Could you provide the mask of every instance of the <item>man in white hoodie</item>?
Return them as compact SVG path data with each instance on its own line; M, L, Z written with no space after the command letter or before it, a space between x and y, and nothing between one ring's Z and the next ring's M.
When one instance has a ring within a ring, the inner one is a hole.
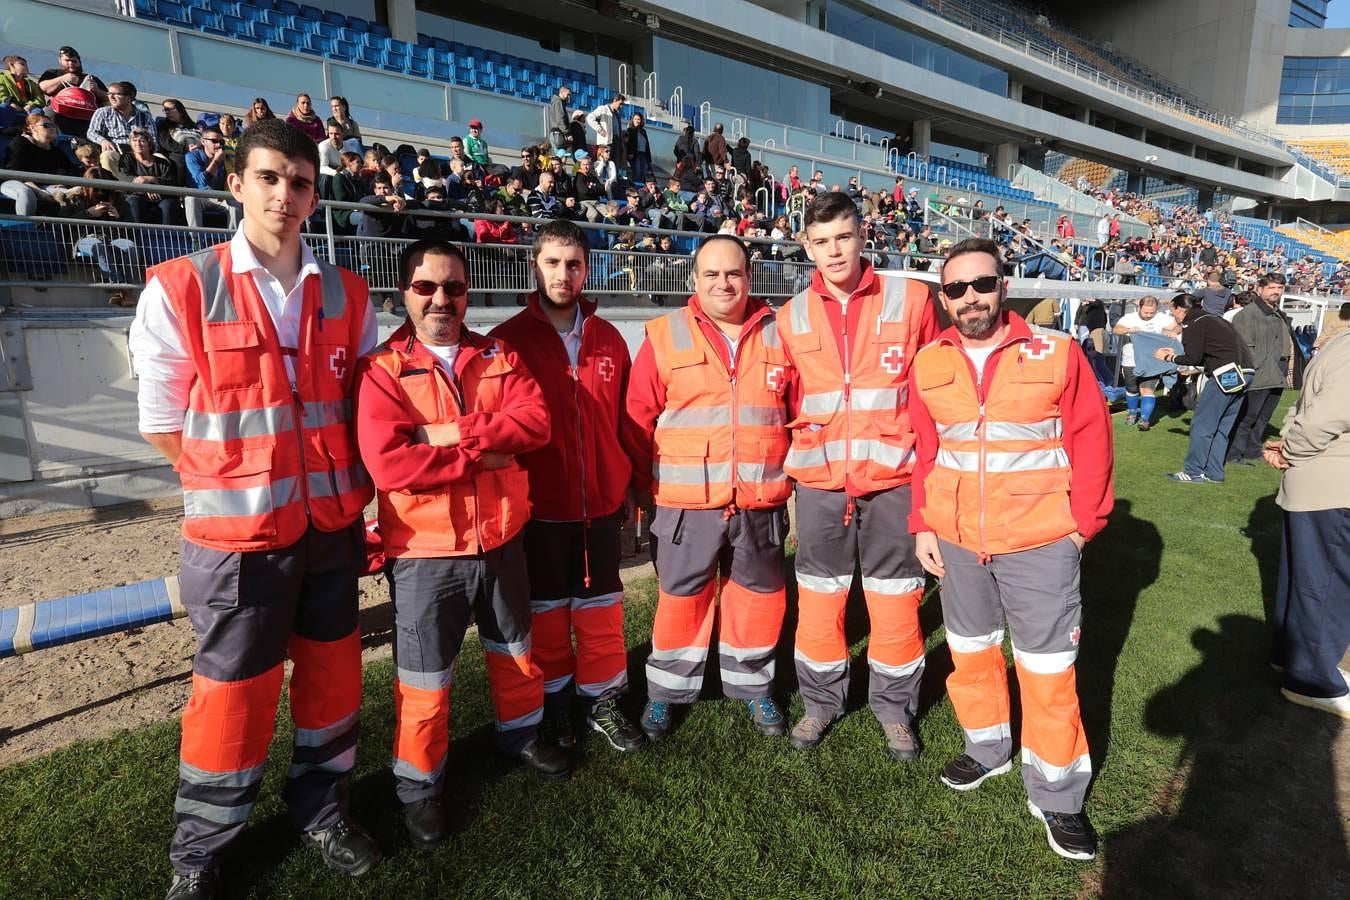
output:
M619 112L627 98L621 94L616 94L607 103L600 106L587 115L586 124L594 133L596 146L609 146L611 159L616 161L621 158L621 137Z

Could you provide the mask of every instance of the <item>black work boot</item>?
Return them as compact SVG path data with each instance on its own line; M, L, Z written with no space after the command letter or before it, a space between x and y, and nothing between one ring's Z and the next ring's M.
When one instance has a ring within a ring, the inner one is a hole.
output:
M328 867L354 877L364 874L376 865L381 857L379 849L375 842L359 825L349 818L344 818L325 829L304 832L302 836L304 841L318 847Z
M406 803L403 807L403 820L411 842L418 849L429 849L444 841L449 833L448 820L440 798L434 796Z

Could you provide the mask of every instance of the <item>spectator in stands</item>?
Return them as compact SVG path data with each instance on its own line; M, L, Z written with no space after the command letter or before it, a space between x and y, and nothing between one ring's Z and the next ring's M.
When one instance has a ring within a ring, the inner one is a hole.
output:
M229 172L234 172L233 161L238 142L242 135L239 120L232 114L226 113L221 115L218 124L226 149L227 159L227 168Z
M174 98L166 98L162 104L163 116L156 120L156 143L159 151L173 161L186 181L187 173L185 162L186 155L197 143L199 139L195 122L181 102Z
M623 135L623 142L631 178L635 183L644 181L653 174L651 146L645 127L645 122L641 113L634 113Z
M177 169L169 159L155 151L151 134L148 128L141 126L131 128L129 136L129 151L119 156L120 172L123 179L139 184L158 184L179 185ZM131 221L142 223L176 224L179 203L177 198L155 193L127 193L126 201ZM151 214L151 210L157 208L157 215Z
M474 220L475 242L481 244L518 244L519 236L514 223L507 221L493 221L482 219ZM509 214L498 197L494 197L488 201L487 212L494 215L504 215Z
M571 88L564 83L550 97L548 101L546 125L548 129L549 142L554 152L559 152L566 148L568 127L571 118L567 105L571 95Z
M658 226L680 231L688 230L690 226L689 215L690 210L689 203L682 194L680 180L675 177L668 179L667 189L662 193L660 204L662 212L658 221Z
M554 191L561 199L573 194L573 179L564 166L563 158L557 157L552 157L549 162L549 171L553 178L553 185ZM569 154L568 161L574 161L574 154Z
M433 184L443 184L443 177L440 163L431 157L429 148L419 148L416 154L416 166L413 175L418 184L423 191Z
M1109 213L1103 213L1096 223L1095 231L1098 244L1103 246L1110 240L1111 220Z
M459 136L452 136L448 144L451 161L459 160L464 169L470 172L476 181L481 181L486 174L481 164L469 156L466 152L464 139Z
M703 175L701 167L694 156L690 155L680 159L674 168L672 175L679 185L681 191L694 192L703 188Z
M318 144L322 143L325 138L325 129L323 120L314 112L310 95L303 92L297 94L295 104L286 118L286 122L306 134Z
M475 118L468 123L469 135L464 141L466 155L485 170L491 163L487 142L482 138L483 126L481 120Z
M1235 320L1236 316L1247 306L1256 299L1256 294L1249 291L1244 291L1233 295L1230 308L1223 313L1223 318L1231 323Z
M259 121L277 118L264 97L255 97L252 102L249 110L244 117L244 129Z
M76 187L64 192L61 199L59 216L67 218L109 220L116 221L130 219L130 214L121 195L113 190L89 187ZM112 173L100 168L90 167L80 174L82 178L94 180L104 180L114 183L118 180Z
M82 174L56 144L57 130L55 123L40 113L32 113L26 117L24 133L9 143L5 168L36 174L75 176ZM61 191L35 181L8 180L0 184L0 194L14 201L16 214L22 216L50 216L59 214L60 206L56 195Z
M717 166L725 166L730 160L729 148L724 136L724 127L722 123L717 123L705 143L702 158L708 173L713 172Z
M578 151L577 170L573 180L573 190L572 195L585 218L591 222L598 222L603 216L600 206L608 199L608 194L603 183L595 173L592 159L583 151Z
M130 152L130 135L133 128L152 129L155 125L148 113L135 106L136 88L131 82L119 81L112 84L108 90L109 105L101 107L95 111L88 125L87 138L101 148L100 164L102 168L115 172L119 170L121 157Z
M331 186L333 200L350 203L358 203L367 193L366 186L360 175L361 157L354 152L344 151L341 156L341 165L339 171L334 175ZM342 234L350 234L356 230L352 222L352 210L334 209L332 214L335 226Z
M611 150L609 146L601 146L596 148L596 156L594 160L593 169L596 176L601 181L606 197L613 197L618 179L618 169L611 157Z
M88 143L74 145L74 152L78 172L88 168L95 167L100 167L100 149L96 145Z
M376 173L382 170L381 161L382 155L379 150L372 147L364 151L362 158L361 177L368 187ZM363 194L369 193L368 189Z
M556 177L552 171L546 171L540 174L537 187L532 191L527 199L531 217L538 219L558 219L567 217L562 198L555 191L554 182Z
M736 146L730 153L730 163L732 168L741 173L749 173L752 167L752 162L749 150L750 142L748 137L741 137L737 142Z
M85 137L89 120L96 109L108 102L106 85L98 77L84 72L79 52L69 46L62 46L58 52L58 68L45 70L38 78L39 86L49 99L48 105L53 111L55 122L63 133L81 138Z
M586 149L588 145L585 122L587 114L582 110L575 110L568 125L566 144L561 153L552 154L556 156L569 157L578 149Z
M477 169L474 165L467 166L455 159L451 164L451 175L446 178L447 194L453 206L468 212L481 212L485 209L487 196L485 189L477 173ZM456 176L457 187L452 186L451 177Z
M226 191L226 154L223 137L218 128L208 128L202 132L199 144L185 156L185 164L188 175L188 186L201 191ZM221 211L228 217L230 229L236 226L238 206L235 202L211 197L189 196L184 201L186 216L189 225L196 228L202 227L205 213L209 210Z
M1106 341L1105 337L1108 318L1105 307L1100 299L1090 298L1081 303L1076 313L1074 323L1076 331L1074 338L1080 342L1090 337L1094 349L1099 353L1106 353Z
M673 151L673 164L677 166L687 159L691 159L697 165L703 154L703 148L692 125L686 125L676 140Z
M342 168L342 156L347 150L341 126L331 122L327 127L328 138L319 144L320 168L320 182L324 181L325 177L330 178L335 175ZM321 196L328 196L328 193L320 189Z
M345 97L339 95L330 98L330 106L331 114L326 124L330 125L336 124L341 128L344 141L353 144L346 148L359 153L361 149L362 137L359 125L351 116L348 102Z
M388 175L395 193L406 199L416 199L418 186L415 180L406 176L403 172L401 163L398 157L392 154L387 154L381 158L381 170Z
M18 55L6 55L3 60L5 71L0 72L0 105L8 106L17 113L25 116L32 112L43 112L47 104L47 99L37 80L30 76L26 59Z
M595 145L610 145L612 158L618 161L624 152L619 114L626 99L623 94L615 94L608 102L599 106L586 117L586 124L596 135Z
M523 183L518 176L513 175L508 177L503 185L492 199L497 200L503 210L502 214L525 217L530 214L529 206L523 190Z
M414 239L433 238L457 242L464 242L470 240L470 233L459 220L445 216L415 216L409 216L405 225L405 233ZM449 201L445 187L438 182L427 186L421 205L421 210L448 213L455 211Z
M1232 291L1228 288L1223 286L1221 272L1217 269L1211 269L1206 276L1205 286L1195 291L1195 296L1199 298L1205 311L1215 316L1222 316L1229 306L1232 298ZM1208 249L1214 249L1211 243Z
M1062 239L1066 239L1075 237L1075 230L1072 220L1067 213L1062 213L1059 217L1056 224L1056 236Z
M416 201L410 201L396 193L390 177L387 172L381 171L375 175L372 186L373 193L361 199L360 203L374 208L369 211L364 211L359 222L359 234L364 237L376 237L387 238L400 236L404 228L404 217L400 214L414 205Z

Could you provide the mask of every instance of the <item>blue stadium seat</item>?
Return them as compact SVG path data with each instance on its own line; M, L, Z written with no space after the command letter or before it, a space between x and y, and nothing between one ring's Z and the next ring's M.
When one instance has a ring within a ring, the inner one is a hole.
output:
M346 20L347 27L355 31L368 32L370 29L370 24L367 20L357 16L348 16Z
M292 21L292 15L275 10L262 9L261 12L261 19L273 25L279 29L291 27Z
M191 21L187 7L172 0L158 0L156 7L158 17L163 21L170 24L174 24L191 27Z
M400 73L407 73L409 66L409 55L403 51L391 48L387 48L384 52L381 67L389 71Z
M422 32L418 32L416 41L416 45L420 47L432 47L432 40L430 36Z
M449 52L453 52L453 49L449 41L439 37L431 37L431 46L439 51Z
M195 7L203 9L209 9L209 0L182 0L184 4L190 7Z
M199 8L194 6L189 8L188 13L192 25L202 31L221 35L225 34L222 23L222 18L220 14L209 10Z
M362 44L357 47L359 48L358 62L364 65L379 67L383 63L384 51Z
M256 42L272 44L279 41L279 31L277 27L265 21L253 21L250 25L250 32Z
M392 37L391 31L388 26L377 22L371 22L369 25L370 32L378 36L387 38Z
M453 58L447 53L443 53L432 49L430 56L430 62L429 73L432 78L443 81L453 81L455 67Z
M238 4L233 0L208 0L208 8L218 13L223 16L227 15L236 16L238 13Z
M335 38L333 48L333 58L342 61L353 63L358 62L359 46L347 41Z
M299 4L290 0L274 0L273 7L275 11L282 13L288 16L295 16L300 14L301 10Z
M360 46L366 44L365 37L366 33L349 28L344 25L339 28L339 37L343 40Z
M305 34L293 28L283 28L279 30L279 37L281 45L294 52L301 52L305 46Z
M345 15L332 10L324 11L324 21L339 28L346 27L347 23L347 19Z
M238 15L247 21L251 22L260 20L262 17L262 10L254 4L246 2L238 2Z
M237 16L227 15L223 17L223 29L226 36L242 40L251 40L247 22Z
M155 7L154 0L135 0L134 7L137 18L149 19L153 19L157 18Z
M322 21L324 16L323 10L311 5L305 4L301 4L299 8L299 16L314 21Z
M305 41L302 51L328 57L336 56L336 39L315 33L305 35Z
M321 20L314 22L314 27L315 33L327 38L338 39L340 35L340 28L326 21Z
M409 57L407 66L405 71L411 75L425 78L430 76L431 72L430 66L426 52L426 48L419 48L417 52L412 53Z

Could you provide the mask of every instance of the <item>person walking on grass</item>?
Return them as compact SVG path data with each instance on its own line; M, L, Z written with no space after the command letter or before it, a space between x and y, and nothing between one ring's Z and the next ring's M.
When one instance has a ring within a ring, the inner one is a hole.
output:
M228 187L245 212L243 225L230 241L151 268L128 340L139 374L138 403L141 435L179 471L185 496L180 590L197 638L191 698L183 714L175 825L169 853L175 874L167 900L198 900L220 896L222 861L243 830L260 789L288 656L294 664L289 686L295 746L283 794L303 841L317 847L328 867L352 876L363 874L380 860L379 847L347 814L362 698L357 578L366 565L361 515L374 490L358 456L351 414L355 361L376 344L376 320L363 279L316 259L299 234L317 204L318 148L306 134L277 119L254 123L241 140Z
M907 520L921 565L941 581L942 611L954 668L946 686L965 738L965 750L942 769L941 782L956 791L968 791L1011 769L1013 752L1009 691L1002 647L1005 625L1010 633L1022 708L1022 774L1030 811L1044 826L1051 850L1066 858L1086 860L1095 856L1096 838L1082 807L1093 771L1077 698L1075 667L1081 633L1080 562L1083 545L1102 530L1113 504L1113 453L1110 421L1086 353L1065 334L1032 331L1018 314L1004 309L1007 293L996 243L975 237L955 244L943 266L940 296L954 324L915 356L909 376L909 418L915 430L917 453L913 479L913 512Z

